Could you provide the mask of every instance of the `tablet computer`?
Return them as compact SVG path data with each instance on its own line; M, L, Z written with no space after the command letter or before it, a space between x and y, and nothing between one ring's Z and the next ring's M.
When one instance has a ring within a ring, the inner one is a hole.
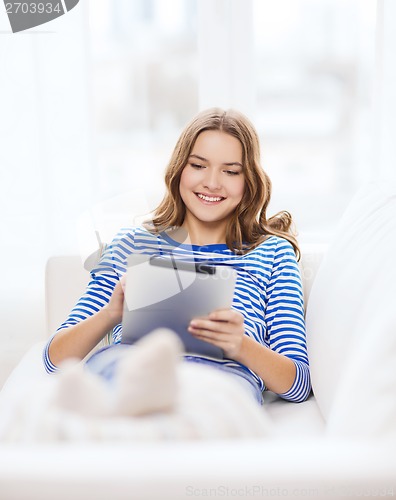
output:
M237 273L232 267L224 265L214 265L209 263L180 261L172 256L167 256L139 254L130 254L127 262L126 285L124 295L124 305L122 325L122 343L132 344L142 337L159 327L169 328L177 333L182 341L186 353L195 354L218 358L223 358L223 351L218 347L192 336L187 329L192 318L206 316L215 309L230 308L232 303Z

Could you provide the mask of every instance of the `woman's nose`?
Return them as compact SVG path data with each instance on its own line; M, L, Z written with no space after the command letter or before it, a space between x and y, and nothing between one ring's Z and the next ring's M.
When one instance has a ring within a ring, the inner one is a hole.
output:
M207 189L212 190L217 190L221 188L221 184L220 177L219 173L214 170L209 171L211 170L208 169L205 176L203 184Z

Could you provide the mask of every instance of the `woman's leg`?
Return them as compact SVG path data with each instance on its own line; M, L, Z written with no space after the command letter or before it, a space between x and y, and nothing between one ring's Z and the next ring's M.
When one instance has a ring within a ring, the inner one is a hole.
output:
M247 394L248 394L253 397L254 400L261 405L263 402L262 394L258 387L251 382L240 375L234 372L225 372L235 379L235 383L243 387Z
M92 354L86 361L84 366L89 372L99 376L111 386L114 386L114 379L119 363L123 356L127 355L128 351L132 349L136 349L136 347L132 345L122 344L115 344L113 345L105 346Z

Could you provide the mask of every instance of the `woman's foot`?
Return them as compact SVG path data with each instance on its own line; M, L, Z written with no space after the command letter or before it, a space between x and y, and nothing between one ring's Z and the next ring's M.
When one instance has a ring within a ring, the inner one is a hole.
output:
M114 411L117 415L136 416L156 412L172 411L176 403L178 390L177 377L177 364L182 351L182 345L178 336L171 330L162 328L154 331L136 343L136 347L124 355L120 362L116 373Z
M84 367L82 363L75 360L69 360L62 365L58 381L58 386L55 396L55 404L63 410L71 411L90 416L137 416L156 412L171 411L177 401L177 363L183 348L179 338L173 331L166 329L157 329L139 341L125 353L121 353L115 375L114 383L110 384Z
M58 379L57 391L55 393L55 404L61 409L78 413L89 416L108 416L111 412L110 394L105 382L98 376L86 369L82 363L77 360L71 359L62 363L60 373L55 375Z

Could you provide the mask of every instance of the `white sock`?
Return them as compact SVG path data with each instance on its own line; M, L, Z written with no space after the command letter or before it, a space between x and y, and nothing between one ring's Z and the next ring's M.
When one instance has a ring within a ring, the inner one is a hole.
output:
M65 410L76 412L89 416L106 416L110 414L112 409L110 394L105 381L98 376L85 369L82 363L77 360L70 359L62 363L60 373L56 375L58 378L58 383L57 390L54 395L56 405Z
M137 342L135 346L123 355L119 363L115 377L113 389L99 376L84 368L83 364L77 360L69 359L60 366L61 370L58 376L58 384L54 402L59 408L88 416L134 416L163 411L170 411L175 405L177 398L177 385L176 366L183 348L179 338L173 331L166 329L157 329Z
M171 411L176 404L178 388L176 371L179 358L182 351L182 344L179 338L172 330L161 328L154 331L137 342L134 348L127 353L120 362L117 370L115 388L114 412L121 416L136 416L156 412Z

